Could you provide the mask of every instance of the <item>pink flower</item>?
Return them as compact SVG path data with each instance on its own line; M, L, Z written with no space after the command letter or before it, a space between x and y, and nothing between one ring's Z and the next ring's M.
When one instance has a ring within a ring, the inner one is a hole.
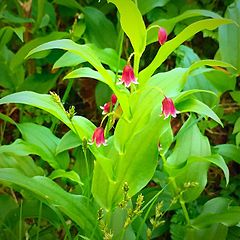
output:
M106 103L102 106L99 107L103 110L102 115L104 115L110 112L112 106L112 109L115 105L117 101L117 98L115 94L112 94L111 98L111 102L108 102Z
M109 102L106 103L102 106L99 107L103 110L102 112L102 115L104 115L110 112L111 103Z
M112 94L111 99L112 105L114 106L116 104L117 100L117 98L115 94Z
M169 98L165 97L162 102L162 112L165 117L164 119L168 118L169 114L170 115L174 117L176 117L177 112L178 113L171 98Z
M162 27L160 27L158 33L158 40L160 44L161 45L163 45L167 40L167 36L168 38L166 30Z
M92 139L92 143L94 143L95 142L97 146L98 147L103 144L105 147L106 143L104 135L104 129L101 127L97 127L99 128L96 128L93 134Z
M123 70L122 77L119 83L119 84L124 83L125 85L125 87L129 87L131 83L138 84L137 80L134 74L134 72L131 66L129 64L125 66Z

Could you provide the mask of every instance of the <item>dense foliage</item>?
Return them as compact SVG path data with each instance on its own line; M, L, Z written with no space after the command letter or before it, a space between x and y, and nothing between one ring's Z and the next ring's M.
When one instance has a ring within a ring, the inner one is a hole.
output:
M240 63L240 0L215 1L209 0L100 0L30 0L26 1L4 0L0 2L0 63L0 120L0 239L42 239L46 240L59 239L114 239L118 240L147 239L199 240L203 239L234 240L240 239L240 166L240 87L239 83Z

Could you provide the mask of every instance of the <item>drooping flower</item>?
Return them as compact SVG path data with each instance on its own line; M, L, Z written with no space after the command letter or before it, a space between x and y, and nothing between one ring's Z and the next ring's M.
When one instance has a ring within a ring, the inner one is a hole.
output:
M111 97L111 101L113 106L116 104L117 100L117 96L114 94L112 94Z
M110 112L111 103L109 102L106 103L102 106L99 107L103 110L102 112L102 115L104 115Z
M137 80L134 74L134 73L133 69L129 64L125 66L123 70L122 77L119 83L119 84L124 83L126 87L129 87L131 83L138 84Z
M164 29L166 28L160 27L158 31L158 40L160 44L161 45L163 45L167 40L167 36L168 38L166 30Z
M164 119L168 118L169 115L173 116L171 117L176 117L177 112L178 113L171 98L169 98L165 97L162 102L162 112L165 117L164 118Z
M92 143L94 143L95 142L97 146L98 147L102 145L106 145L106 141L104 135L104 129L101 127L97 127L99 128L96 128L93 134L92 139Z
M102 115L104 115L110 112L111 108L113 108L115 105L117 101L117 98L115 94L112 94L111 97L111 102L108 102L106 103L102 106L99 107L104 111L102 111Z

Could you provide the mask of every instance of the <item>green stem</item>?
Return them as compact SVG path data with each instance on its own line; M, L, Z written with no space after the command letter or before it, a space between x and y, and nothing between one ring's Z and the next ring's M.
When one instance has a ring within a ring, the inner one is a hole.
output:
M190 225L190 220L188 212L186 208L185 202L182 198L182 195L180 195L180 201L179 199L183 212L183 213L187 222L187 225Z
M68 83L67 87L64 93L62 100L62 104L66 104L65 103L68 97L72 87L73 83L73 79L70 79ZM54 120L52 123L51 128L50 126L50 130L54 133L56 131L58 123L58 120ZM65 111L64 107L63 108Z
M40 239L39 238L40 227L42 214L42 201L40 201L39 211L38 220L37 227L36 240Z
M41 23L42 19L44 15L45 0L38 0L37 3L37 17L34 28L33 29L32 31L34 34L39 27Z
M140 55L137 53L135 53L134 56L134 73L137 79L138 76L139 68L140 59Z
M183 213L185 217L187 224L188 225L190 225L190 220L188 212L186 208L185 202L182 197L182 192L179 193L179 189L176 184L175 180L176 179L172 177L170 178L169 178L173 185L174 191L175 189L175 194L178 195L179 195L179 201L183 211Z
M22 203L22 199L20 202L20 208L19 223L19 240L23 239L22 238L22 223L23 225L22 220L22 210L23 212Z
M119 81L118 80L118 73L120 65L121 56L123 47L124 36L124 32L121 27L119 34L117 46L118 56L117 67L116 69L115 82Z
M161 157L163 161L163 165L165 166L167 162L166 158L164 154L160 154Z
M146 212L139 228L138 228L136 240L138 240L140 236L141 232L142 229L145 222L146 222L147 218L149 215L152 208L154 204L157 200L159 195L163 192L168 185L168 183L165 187L164 185L164 188L163 188L149 201L148 202L142 209L143 211L149 206L148 210ZM133 219L134 221L134 218Z
M68 97L73 84L73 79L70 79L68 83L67 87L65 91L62 99L62 102L64 105Z
M86 187L87 189L88 203L90 199L89 200L90 196L90 188L89 190L90 186L90 174L88 161L86 149L83 147L84 158L86 167L87 179L87 185Z

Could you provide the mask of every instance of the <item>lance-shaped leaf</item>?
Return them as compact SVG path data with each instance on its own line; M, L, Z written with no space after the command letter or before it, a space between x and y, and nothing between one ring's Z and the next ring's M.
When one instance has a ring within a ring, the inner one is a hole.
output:
M133 1L129 0L110 0L107 2L111 2L116 5L120 14L120 20L122 28L126 34L129 38L134 50L135 54L141 56L141 55L145 49L146 43L146 30L145 25L140 12L136 5L135 5Z
M98 72L102 77L103 80L104 78L104 83L105 83L114 91L116 87L115 86L114 78L112 76L102 65L100 60L92 49L87 45L83 45L77 44L71 40L67 39L61 39L63 40L58 40L49 42L41 45L31 50L27 56L28 57L33 54L42 51L52 49L61 49L66 50L79 56L89 62L92 66L96 68ZM116 94L118 98L119 103L120 103L124 113L129 117L130 113L127 101L122 100L121 93L120 95L117 91Z
M54 100L53 96L46 94L39 94L34 92L28 91L22 91L24 92L19 92L9 95L6 96L0 99L0 104L14 103L18 103L25 104L39 108L48 112L60 120L64 123L70 128L72 128L72 126L71 122L67 116L67 115L61 104Z
M100 234L96 228L95 227L97 224L96 213L93 207L90 208L88 205L88 200L85 196L71 194L65 191L59 186L49 178L41 176L27 177L20 171L16 169L2 168L4 169L0 169L0 181L15 185L22 188L27 190L35 195L39 199L45 203L51 206L55 207L65 214L72 220L77 223L84 232L86 236L94 236L94 239L100 239ZM92 229L96 229L94 233Z
M195 34L205 29L212 30L213 30L223 24L228 24L232 23L232 20L226 19L204 19L206 20L201 20L192 24L187 27L179 34L174 38L172 40L168 41L162 46L160 48L157 54L153 60L150 65L140 72L139 77L139 82L146 82L152 75L156 70L167 58L173 51L185 41L187 40Z
M158 39L157 35L158 31L158 26L164 27L167 31L169 35L170 34L174 28L177 23L186 19L196 17L202 17L217 18L221 18L221 16L213 12L207 10L199 9L190 9L192 10L188 10L181 14L173 18L169 19L160 19L152 23L148 26L147 37L147 44L149 44L157 41ZM159 1L155 1L156 3L154 4L158 4L161 2Z

